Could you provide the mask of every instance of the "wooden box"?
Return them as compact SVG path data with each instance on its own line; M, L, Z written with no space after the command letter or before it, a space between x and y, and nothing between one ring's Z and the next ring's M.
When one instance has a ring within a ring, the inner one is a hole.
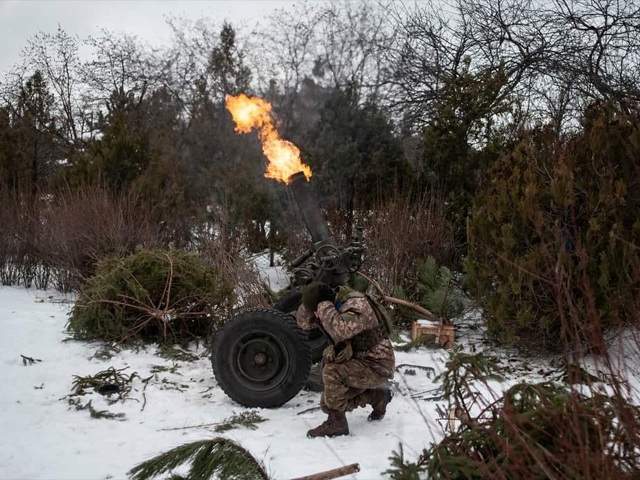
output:
M427 334L434 335L439 341L441 347L448 349L454 347L455 337L455 327L451 325L443 325L438 322L434 322L427 320L415 320L412 325L412 333L411 337L413 341L421 336Z

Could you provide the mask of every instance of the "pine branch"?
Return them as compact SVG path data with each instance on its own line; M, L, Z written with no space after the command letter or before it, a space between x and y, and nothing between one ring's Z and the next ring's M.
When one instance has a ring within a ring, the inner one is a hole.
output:
M190 469L185 478L192 480L207 480L218 474L220 478L229 479L256 480L270 480L263 467L249 452L236 443L224 438L218 437L211 440L205 440L184 444L137 465L127 473L131 480L148 480L162 474L169 473L185 463L191 463Z
M32 365L39 362L43 362L41 361L43 360L35 358L23 355L19 355L22 357L23 365L25 366Z
M403 352L407 352L414 348L435 346L434 347L440 348L440 345L437 341L437 336L434 334L423 334L414 340L402 345L395 345L395 350Z

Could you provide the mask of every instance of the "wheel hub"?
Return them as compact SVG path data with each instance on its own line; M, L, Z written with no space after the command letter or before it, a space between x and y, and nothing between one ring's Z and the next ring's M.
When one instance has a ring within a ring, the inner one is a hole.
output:
M267 332L252 332L246 334L237 340L233 349L233 364L236 378L244 387L256 391L264 391L272 389L281 383L286 377L288 369L288 357L285 347L277 337Z
M254 360L254 361L257 366L264 366L267 361L268 360L266 355L263 353L259 353L255 355Z

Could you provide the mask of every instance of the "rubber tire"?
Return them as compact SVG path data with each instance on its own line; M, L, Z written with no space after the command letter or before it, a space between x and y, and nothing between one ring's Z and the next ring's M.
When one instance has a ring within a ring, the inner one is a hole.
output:
M307 331L311 350L312 363L316 363L322 360L324 350L328 344L327 340L321 330L317 328ZM274 308L279 311L294 315L302 301L302 294L294 290L286 294L275 303Z
M311 370L311 359L309 341L305 331L299 328L291 316L279 311L267 309L251 309L241 313L230 320L218 333L215 340L212 356L212 364L215 377L222 390L236 402L246 407L274 408L281 406L298 394L305 384ZM283 361L282 371L271 385L256 382L241 372L237 361L239 353L237 345L240 339L249 337L253 335L266 335L277 341L282 354L286 357Z

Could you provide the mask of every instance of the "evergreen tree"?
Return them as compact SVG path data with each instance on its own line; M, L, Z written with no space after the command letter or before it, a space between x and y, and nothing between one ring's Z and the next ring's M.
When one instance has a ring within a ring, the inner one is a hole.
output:
M557 348L568 343L575 345L584 344L596 350L604 348L603 335L606 331L636 321L640 296L640 153L640 121L637 115L624 115L607 105L594 104L585 111L581 128L569 141L560 142L551 126L526 133L516 147L506 152L491 168L492 179L483 186L474 201L474 211L469 223L469 255L466 261L470 283L481 301L490 331L500 339L530 347L533 339L537 347Z
M132 92L125 92L122 87L113 91L106 105L106 115L99 111L97 123L98 137L90 142L85 153L80 152L71 165L64 173L64 182L73 188L86 184L100 184L116 191L126 190L146 169L151 159L151 148L146 115L144 108L144 90L137 100Z
M0 108L0 186L12 190L16 189L20 180L19 177L19 171L16 164L16 143L15 132L12 125L12 117L9 108Z
M20 88L16 108L11 111L5 109L0 115L0 123L2 127L0 143L2 151L3 176L11 188L24 188L32 195L37 195L40 190L44 188L58 164L59 149L57 143L57 129L51 113L51 109L54 100L41 73L37 70Z
M243 54L237 46L236 33L234 29L229 23L225 22L220 33L219 40L219 45L214 48L211 54L208 70L213 79L214 87L223 96L227 94L235 95L248 92L251 79L251 72L249 68L244 65L244 58Z
M448 214L455 228L458 242L466 243L466 219L471 211L472 201L478 186L482 181L488 166L498 158L506 142L501 132L494 123L497 116L508 112L511 108L509 99L504 96L503 87L508 80L501 70L494 72L475 72L471 70L470 59L466 57L462 70L457 75L443 76L443 83L436 102L435 113L423 131L421 141L424 180L430 184L435 185L445 193L448 206Z
M379 197L391 192L403 182L408 166L404 158L400 140L393 134L393 125L375 103L369 101L363 105L358 104L357 86L351 85L343 89L334 88L319 112L319 119L315 132L311 133L305 150L314 174L314 182L329 198L336 207L346 210L350 220L346 228L350 229L357 201L365 206L370 205Z
M90 147L90 154L98 167L100 178L108 185L118 190L127 187L144 172L149 163L150 157L149 133L146 124L142 107L142 98L136 100L132 94L128 94L120 89L113 92L107 106L107 115L101 119L101 131L104 135Z

